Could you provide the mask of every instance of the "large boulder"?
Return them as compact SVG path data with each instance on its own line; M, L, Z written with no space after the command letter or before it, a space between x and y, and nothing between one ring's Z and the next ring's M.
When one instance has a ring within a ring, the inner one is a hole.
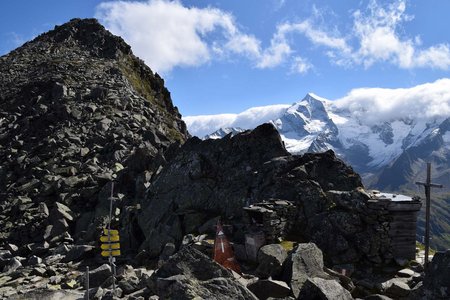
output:
M259 249L258 254L258 266L256 271L257 275L261 278L276 277L281 273L283 264L287 257L287 253L283 246L279 244L271 244L263 246Z
M450 249L445 252L438 252L434 255L432 260L429 266L426 270L424 281L424 285L425 293L434 298L439 299L446 299L450 298L450 280L449 282L450 274Z
M304 284L300 293L297 299L310 299L333 300L349 300L353 299L349 291L345 289L338 283L334 280L328 280L316 277L317 278L308 278Z
M163 299L192 299L196 298L201 299L257 299L255 295L242 285L233 277L232 273L221 266L194 248L188 246L183 248L176 254L171 257L157 272L153 274L149 282L149 286L153 292Z
M314 243L306 243L302 244L299 244L292 254L287 259L284 272L284 277L286 281L290 283L290 286L295 297L298 297L306 281L310 278L316 277L329 278L329 277L324 271L323 255L320 249Z

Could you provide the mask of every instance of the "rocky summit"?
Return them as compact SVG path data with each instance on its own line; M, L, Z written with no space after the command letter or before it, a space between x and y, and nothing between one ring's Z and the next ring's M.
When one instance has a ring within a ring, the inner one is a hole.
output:
M0 59L0 158L2 162L0 169L1 217L0 240L29 246L46 242L53 246L65 240L91 238L85 235L91 223L97 224L106 215L103 210L111 189L109 182L117 179L116 191L124 195L122 207L134 205L135 187L142 190L151 178L153 170L164 161L164 152L174 143L184 141L188 135L176 107L171 102L170 95L162 79L131 53L130 47L120 38L112 35L95 20L80 20L76 19L36 38ZM148 161L136 159L143 152ZM156 164L151 167L145 163Z
M122 39L111 34L94 19L75 19L42 35L0 58L0 294L1 299L188 299L369 299L413 299L431 296L448 297L438 261L446 262L448 254L439 255L423 286L423 266L413 261L415 244L408 235L397 238L392 234L404 233L399 220L407 220L413 228L420 203L411 200L411 214L388 199L379 200L362 186L360 176L330 151L316 154L292 155L287 151L275 127L270 124L215 140L191 138L161 78L136 57ZM217 222L222 225L242 274L230 270L212 260ZM120 254L113 268L101 254L100 237L108 224L120 234Z

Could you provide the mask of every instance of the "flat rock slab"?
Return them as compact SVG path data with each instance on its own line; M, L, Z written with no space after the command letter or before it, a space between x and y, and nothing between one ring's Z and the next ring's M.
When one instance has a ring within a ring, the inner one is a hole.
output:
M413 277L416 273L417 275L417 273L410 269L406 268L405 269L399 270L397 273L398 276L401 277Z

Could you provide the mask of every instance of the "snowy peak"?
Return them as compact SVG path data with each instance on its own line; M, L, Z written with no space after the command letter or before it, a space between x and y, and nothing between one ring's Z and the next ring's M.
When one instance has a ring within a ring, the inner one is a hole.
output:
M217 127L203 126L208 133L215 131L206 138L219 138L231 133L235 134L244 130L254 128L253 124L261 124L269 121L278 129L288 151L295 154L301 154L307 152L322 152L330 149L361 173L367 178L382 174L386 183L379 182L379 186L386 187L392 187L406 181L411 182L412 178L406 178L415 173L413 169L407 166L415 163L420 164L427 160L443 162L445 170L450 169L450 119L445 116L434 116L428 117L422 114L417 119L401 112L397 114L374 110L380 101L391 102L390 98L379 100L367 99L361 104L343 100L331 101L320 97L312 93L308 93L303 99L289 106L285 105L270 106L249 109L242 113L235 116L226 116L233 121L228 122L223 116L207 116L211 120L222 120L221 125ZM213 124L204 122L206 117L194 117L188 122L189 130L196 128L192 124ZM393 179L386 174L396 174ZM237 123L236 119L243 121Z
M322 98L318 97L311 93L308 93L303 100L299 102L294 104L287 110L286 114L298 114L303 119L319 118L323 119L325 118L329 118L324 104L329 101Z
M314 97L313 94L309 93L299 102L294 104L289 108L287 109L286 114L298 114L304 119L311 119L313 116L317 118L323 117L328 115L325 109L324 100L320 100Z
M227 127L225 128L221 128L212 133L207 135L202 138L205 139L219 139L224 137L230 134L233 136L237 134L245 131L246 130L238 127Z
M279 131L283 138L289 151L295 153L301 153L309 151L316 151L333 149L332 144L336 142L336 138L338 134L338 129L330 117L328 110L331 105L331 101L319 97L309 92L302 100L289 107L281 117L273 122Z

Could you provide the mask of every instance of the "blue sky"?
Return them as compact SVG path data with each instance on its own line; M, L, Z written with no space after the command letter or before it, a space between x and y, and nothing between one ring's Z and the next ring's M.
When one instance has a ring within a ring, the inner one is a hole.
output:
M123 36L138 56L164 77L175 104L183 115L192 115L240 112L250 107L299 101L308 91L329 99L341 99L356 88L407 88L449 77L450 65L450 43L447 31L450 26L450 1L442 0L427 1L423 0L374 1L266 0L170 1L160 0L138 1L59 0L15 1L0 1L0 55L5 54L33 37L75 17L98 17L103 24L114 33Z

